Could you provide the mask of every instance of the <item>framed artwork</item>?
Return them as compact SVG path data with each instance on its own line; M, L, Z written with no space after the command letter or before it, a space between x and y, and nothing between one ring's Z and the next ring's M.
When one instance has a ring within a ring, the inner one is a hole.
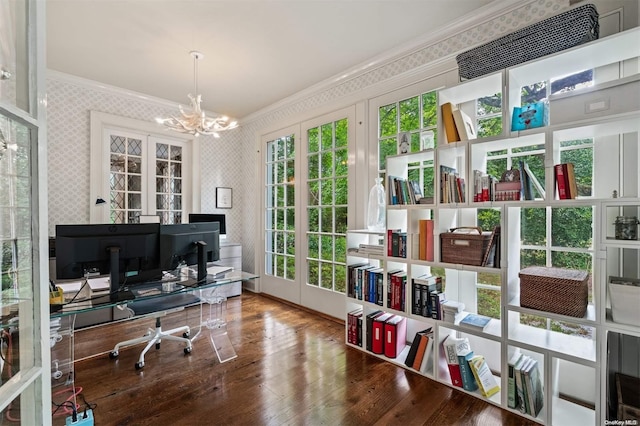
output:
M216 187L216 208L224 208L228 209L232 208L232 188L224 187Z

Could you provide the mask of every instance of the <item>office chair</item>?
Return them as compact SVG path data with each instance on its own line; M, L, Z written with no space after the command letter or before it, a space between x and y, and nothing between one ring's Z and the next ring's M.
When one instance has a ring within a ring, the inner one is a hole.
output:
M145 364L144 358L149 349L155 345L156 349L160 349L160 344L162 340L169 340L185 343L184 354L190 354L192 350L192 342L189 338L190 332L189 326L183 326L164 331L161 325L161 318L167 314L183 310L185 307L201 303L200 299L195 295L186 293L181 293L152 299L129 303L126 308L131 310L132 316L149 316L155 318L155 328L149 328L146 334L141 337L120 342L116 344L113 350L109 355L112 360L118 357L120 348L147 342L146 346L140 354L138 361L135 365L136 370L142 369ZM182 336L174 336L178 333L182 333Z

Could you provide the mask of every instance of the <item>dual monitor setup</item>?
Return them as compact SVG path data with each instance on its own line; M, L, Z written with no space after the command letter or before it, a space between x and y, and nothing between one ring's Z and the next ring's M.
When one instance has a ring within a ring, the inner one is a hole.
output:
M183 224L162 225L158 223L62 225L56 225L56 279L74 279L97 275L110 275L110 301L116 302L134 299L133 293L127 288L132 285L160 280L163 276L163 271L172 271L182 265L198 265L196 285L206 279L207 263L219 260L220 238L221 233L226 233L225 219L224 215L207 214L189 214L189 223Z

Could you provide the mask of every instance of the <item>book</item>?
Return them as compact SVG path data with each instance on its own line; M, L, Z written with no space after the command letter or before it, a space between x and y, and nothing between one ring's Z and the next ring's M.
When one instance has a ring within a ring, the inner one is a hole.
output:
M434 261L434 221L430 219L420 219L419 222L419 260Z
M366 316L366 336L365 349L372 352L373 336L373 322L376 318L384 313L383 311L379 310L371 313Z
M439 320L442 319L441 305L446 301L446 294L439 290L435 290L430 293L431 318Z
M373 319L372 330L372 347L371 352L382 355L384 352L384 324L395 315L388 313L383 313L383 314Z
M499 267L499 264L496 264L495 261L496 250L499 238L500 238L500 226L496 226L493 230L490 237L489 242L486 249L484 254L483 259L481 266L488 266Z
M454 119L453 112L455 108L451 103L447 102L441 106L442 120L445 130L447 141L449 143L460 141L460 137L458 133Z
M470 313L462 319L459 324L460 326L465 327L476 330L484 330L489 323L491 318L481 315Z
M563 163L563 170L565 173L566 178L568 194L568 199L574 199L578 196L577 189L577 183L576 183L574 167L573 163Z
M414 200L414 204L418 203L419 201L422 197L423 196L419 181L415 180L410 180L408 181Z
M456 341L456 355L458 359L463 386L464 389L470 391L474 391L478 388L468 363L468 359L472 357L474 354L469 342L469 338L458 338Z
M428 337L427 343L420 367L419 371L424 374L425 374L432 368L434 337L432 332L429 333L427 333L427 339Z
M361 334L359 336L359 330L361 332L361 323L363 311L361 307L355 310L348 313L348 320L347 341L352 344L361 346L362 342L361 338ZM358 327L360 323L360 328Z
M521 373L523 367L530 359L527 355L523 355L515 365L514 368L514 373L516 385L516 407L519 411L523 413L527 413L525 401L525 395L523 377Z
M461 141L465 141L477 138L477 135L474 124L471 118L465 113L459 109L453 109L452 113L458 134Z
M431 327L420 331L416 333L414 337L406 358L405 359L404 364L408 367L412 367L415 360L422 334L429 333L432 329Z
M533 194L533 190L531 181L526 173L525 168L525 162L521 160L519 162L518 160L521 181L522 185L521 186L521 195L523 200L534 200Z
M422 361L426 351L427 345L429 339L429 335L426 333L420 335L421 336L416 355L413 363L412 368L419 371L422 364Z
M515 370L515 366L522 357L523 355L518 348L508 362L508 375L507 402L509 408L517 408L516 400L517 401L516 391Z
M384 323L384 355L392 359L397 357L402 351L406 345L406 318L398 315L395 315Z
M540 375L538 367L538 362L534 359L532 359L523 370L527 399L528 399L529 414L535 417L538 415L542 408L544 403L544 397Z
M453 337L454 336L448 335L443 342L443 346L446 360L452 384L458 387L463 387L462 379L460 369L456 348L459 340Z
M469 364L482 395L488 398L500 391L500 388L484 357L480 355L475 355L469 359Z
M557 190L559 199L567 199L569 198L568 194L567 189L568 184L566 179L564 169L562 164L555 164L554 167L554 172Z

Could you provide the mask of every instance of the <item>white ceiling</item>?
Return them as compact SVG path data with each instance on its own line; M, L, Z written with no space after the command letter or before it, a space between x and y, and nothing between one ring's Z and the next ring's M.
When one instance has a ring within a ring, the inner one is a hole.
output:
M188 105L187 94L193 92L193 61L189 51L198 50L205 55L199 62L199 91L202 96L204 109L242 118L292 94L361 64L392 49L404 46L487 4L493 0L144 0L47 0L47 64L50 69Z

